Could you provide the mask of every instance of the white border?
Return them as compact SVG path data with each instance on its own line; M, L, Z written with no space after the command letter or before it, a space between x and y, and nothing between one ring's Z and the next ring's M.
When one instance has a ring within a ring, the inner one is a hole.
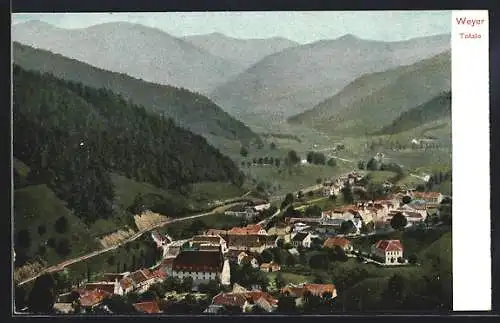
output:
M489 26L487 10L458 10L452 12L452 131L453 153L453 222L452 226L453 272L453 311L470 311L491 310L491 263L490 216L489 135ZM459 18L484 21L480 25L462 24L457 23ZM479 39L463 38L461 33L481 34Z

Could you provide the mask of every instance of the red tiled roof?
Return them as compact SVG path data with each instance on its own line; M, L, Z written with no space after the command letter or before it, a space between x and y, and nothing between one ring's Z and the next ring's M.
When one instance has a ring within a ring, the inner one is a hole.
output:
M254 225L248 225L245 227L236 227L232 228L229 232L231 234L244 234L242 235L249 234L258 234L262 229L262 227L260 225L256 224Z
M207 251L183 251L176 257L174 261L172 266L173 270L180 271L188 271L219 272L222 270L223 262L223 258L221 252Z
M125 274L119 273L104 273L103 276L103 280L106 281L111 282L115 281L115 279L121 280L122 279L125 277Z
M82 293L79 299L80 303L83 307L91 307L96 305L100 303L106 298L110 296L111 296L111 294L105 291L98 289L94 289L96 290L93 290Z
M437 192L415 192L412 194L416 197L423 198L437 198L439 197L441 193Z
M343 237L329 237L324 243L324 247L331 248L335 246L339 246L343 248L351 243L350 242L348 239L347 239Z
M157 302L153 301L149 301L151 302L145 302L137 303L133 304L134 308L139 312L151 314L161 313L161 311Z
M403 251L403 247L400 241L398 240L381 240L377 242L376 247L376 248L387 252L388 251Z
M332 293L333 294L336 289L334 284L305 284L302 286L286 287L281 289L281 293L285 293L287 292L291 294L292 296L297 297L302 297L306 291L310 292L313 295L318 296L322 296L326 292Z
M269 294L265 292L261 291L247 291L249 292L233 293L235 292L227 293L221 293L215 296L212 301L213 305L240 306L241 308L247 301L250 303L254 303L261 299L266 300L269 304L273 305L277 305L278 300L273 297Z
M215 305L236 306L242 307L245 303L247 299L246 298L243 293L221 293L213 297L212 304Z
M147 269L141 269L132 273L128 276L135 284L139 284L149 279L151 274L149 270Z
M100 282L98 283L88 283L85 285L85 289L89 291L96 290L100 290L105 291L112 294L114 293L114 283Z
M172 265L175 258L176 257L168 257L170 258L165 258L161 261L160 266L170 266Z
M133 281L129 278L127 277L120 280L120 284L121 288L125 290L133 286Z

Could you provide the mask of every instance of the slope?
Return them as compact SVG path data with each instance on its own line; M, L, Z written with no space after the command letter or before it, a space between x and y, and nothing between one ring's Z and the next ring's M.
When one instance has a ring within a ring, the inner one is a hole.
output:
M338 94L322 102L306 113L288 119L291 123L307 125L323 132L347 135L357 135L373 133L388 125L402 113L425 103L444 92L451 90L451 62L450 51L443 53L407 66L400 67L380 73L376 73L364 76L354 81Z
M232 117L211 101L204 96L181 89L169 86L150 83L121 74L96 68L82 62L43 50L33 48L14 42L13 47L13 56L14 62L25 69L49 73L66 80L80 83L95 88L105 88L123 96L124 98L144 107L148 110L172 118L180 125L196 133L209 138L212 144L216 144L219 138L247 142L259 137L241 122Z
M255 64L242 73L217 88L210 94L211 98L232 114L243 117L249 114L261 113L264 119L273 116L279 120L302 112L312 107L319 102L335 94L355 79L364 74L378 72L419 61L450 49L450 35L441 35L414 39L398 42L384 42L360 39L352 35L346 35L337 39L320 41L309 44L292 47L266 57Z
M45 49L102 68L116 72L122 73L151 82L172 85L203 93L208 93L214 88L240 71L241 67L236 64L213 55L185 41L170 35L158 29L147 27L142 25L123 22L117 22L105 23L81 29L63 29L38 21L27 21L29 22L13 25L12 30L12 40L38 48Z
M212 34L196 35L183 37L183 39L191 43L196 46L201 48L214 55L242 66L242 71L257 62L261 59L271 54L276 53L288 48L299 45L298 43L284 38L278 37L263 39L240 39L229 37L220 33L210 33Z
M446 118L451 120L451 92L446 92L435 97L429 101L423 104L404 112L390 124L382 128L377 134L394 134L410 130L425 124L433 122L440 119Z

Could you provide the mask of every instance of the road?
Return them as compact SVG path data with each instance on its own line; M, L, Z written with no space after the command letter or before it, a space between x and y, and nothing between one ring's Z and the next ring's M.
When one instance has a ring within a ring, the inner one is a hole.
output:
M180 218L169 219L165 221L159 223L152 227L139 231L130 237L113 246L91 252L82 256L65 261L53 266L46 268L34 276L24 280L19 283L18 286L21 286L29 282L34 280L40 276L44 274L59 271L70 265L80 262L104 253L108 252L133 241L139 238L144 234L149 232L153 230L171 223L179 222L193 219L198 218L220 212L226 209L236 205L241 204L241 202L235 202L230 204L226 204L222 206L219 206L210 211L199 214L184 217Z

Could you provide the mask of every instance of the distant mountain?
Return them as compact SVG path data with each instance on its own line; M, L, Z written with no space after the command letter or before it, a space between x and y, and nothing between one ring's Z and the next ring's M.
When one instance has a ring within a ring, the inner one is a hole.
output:
M396 42L384 42L360 39L352 35L346 35L337 39L320 41L290 48L266 57L242 73L217 88L210 96L225 109L234 115L255 114L259 113L266 117L273 116L279 119L297 114L311 108L319 102L337 93L356 78L368 73L380 72L392 68L417 62L448 50L450 50L450 35L441 35Z
M13 43L13 58L15 63L28 70L50 73L59 78L70 81L77 82L95 88L105 88L112 91L137 104L143 106L148 110L173 118L178 124L209 139L211 143L217 143L218 138L247 142L258 139L258 135L253 132L241 122L233 118L205 96L174 87L150 83L121 74L106 71L72 59L43 50L36 49L17 43Z
M403 66L383 72L365 75L355 80L336 95L329 98L319 104L309 111L290 118L289 123L306 125L318 130L328 133L351 135L372 134L379 131L390 124L403 113L427 102L444 92L451 90L451 53L449 51L407 66Z
M151 82L181 87L206 94L219 85L241 71L242 67L212 54L181 39L172 36L158 29L147 27L142 25L123 22L105 23L81 29L63 29L38 21L27 21L29 22L13 25L12 30L12 40L37 48L45 49L104 69L125 74Z
M434 122L441 119L446 118L451 120L451 92L446 92L435 97L429 101L423 104L404 112L390 124L381 129L378 133L381 134L396 134L416 128L428 123Z
M182 38L214 55L225 59L247 68L266 56L279 52L285 49L299 45L300 44L285 38L277 37L262 39L240 39L229 37L220 33L211 33L211 34L187 36Z

